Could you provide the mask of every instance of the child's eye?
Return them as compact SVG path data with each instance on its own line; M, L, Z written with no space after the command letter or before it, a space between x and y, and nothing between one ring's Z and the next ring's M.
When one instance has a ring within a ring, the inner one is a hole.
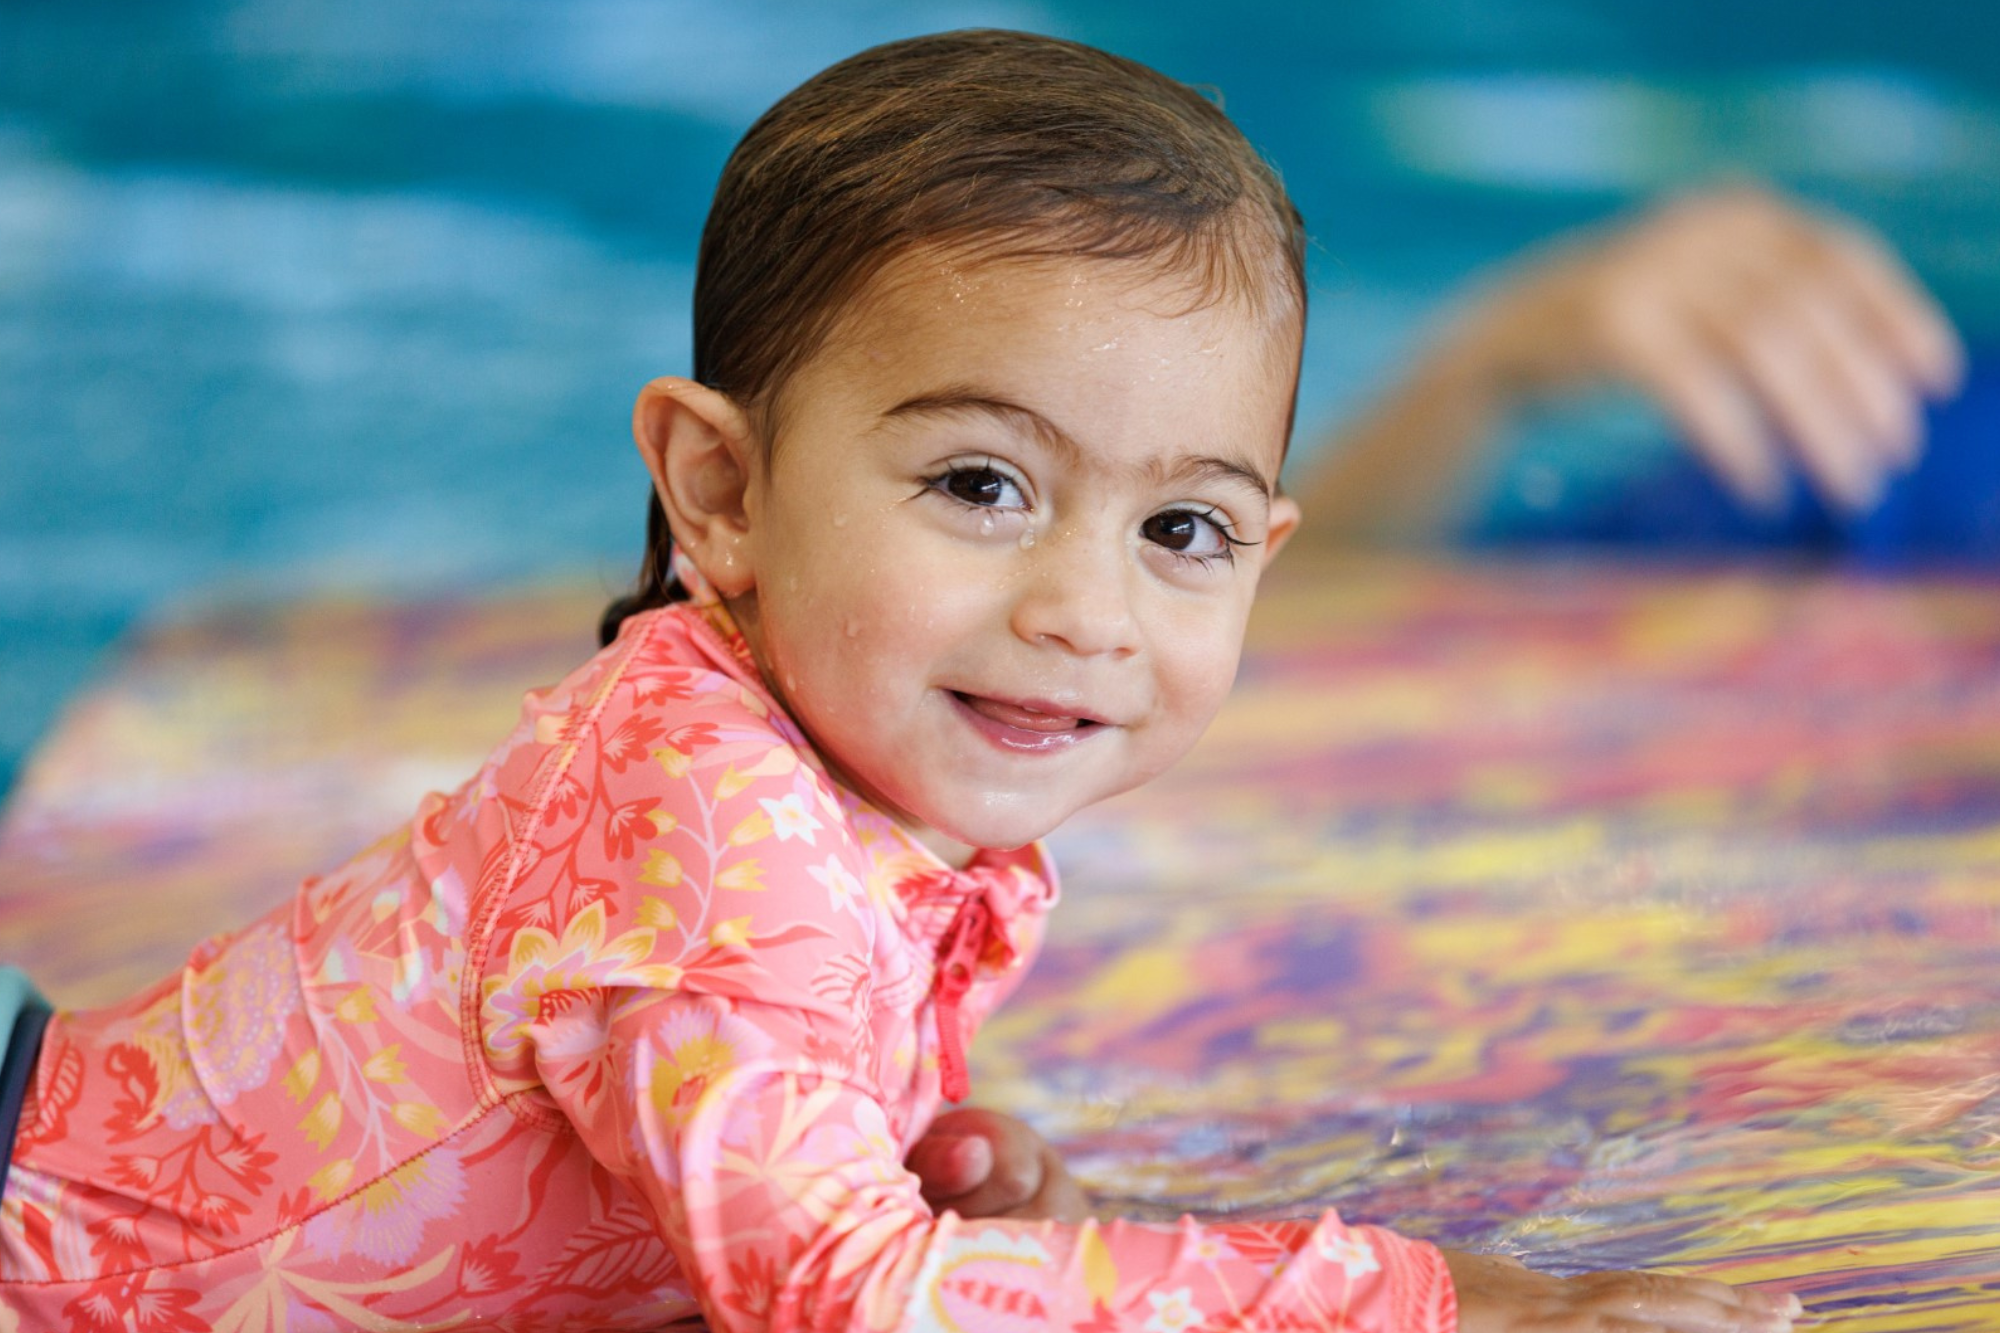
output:
M1176 509L1161 512L1146 519L1141 528L1142 535L1149 541L1170 551L1182 558L1206 564L1218 560L1233 560L1233 547L1253 544L1234 538L1222 516L1215 511Z
M1026 508L1026 499L1016 481L989 465L956 466L930 480L930 486L957 501L976 508Z

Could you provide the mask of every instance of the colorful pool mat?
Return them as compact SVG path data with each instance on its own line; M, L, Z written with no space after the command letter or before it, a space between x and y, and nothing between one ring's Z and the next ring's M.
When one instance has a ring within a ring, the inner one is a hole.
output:
M1278 1216L1328 1207L1455 1244L1512 1251L1558 1271L1607 1266L1665 1267L1790 1287L1829 1325L1860 1330L1985 1329L2000 1315L2000 581L1547 563L1467 564L1286 559L1261 606L1236 697L1193 757L1159 783L1084 815L1056 838L1068 878L1050 949L1020 998L990 1027L975 1061L977 1097L1022 1110L1059 1137L1109 1212ZM102 999L171 969L198 935L242 919L392 822L422 789L455 781L507 724L520 691L587 653L598 593L559 588L422 604L316 603L188 618L140 639L113 678L85 696L23 779L0 835L0 958L26 961L60 1004Z

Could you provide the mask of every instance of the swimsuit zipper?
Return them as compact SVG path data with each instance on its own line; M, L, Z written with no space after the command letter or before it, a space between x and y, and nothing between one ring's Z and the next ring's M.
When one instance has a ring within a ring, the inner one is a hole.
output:
M943 1097L954 1104L964 1101L970 1089L960 1005L971 987L975 966L986 937L991 913L982 898L967 900L948 929L936 975L935 988L935 1010L939 1039L939 1062Z

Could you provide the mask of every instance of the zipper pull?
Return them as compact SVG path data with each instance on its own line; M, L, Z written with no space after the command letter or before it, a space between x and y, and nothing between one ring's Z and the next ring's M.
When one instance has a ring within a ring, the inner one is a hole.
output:
M949 929L934 983L935 1010L939 1041L939 1059L942 1095L954 1104L964 1101L971 1091L966 1055L961 1004L972 985L975 967L987 933L991 915L983 900L975 898L964 905Z

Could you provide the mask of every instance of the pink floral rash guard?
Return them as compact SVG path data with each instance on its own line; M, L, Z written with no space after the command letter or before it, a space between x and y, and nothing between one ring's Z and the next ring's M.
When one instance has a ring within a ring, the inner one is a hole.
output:
M901 1162L948 1092L963 1094L963 1045L1032 960L1056 888L1040 848L986 853L954 871L833 780L770 695L721 607L680 606L634 617L615 644L553 690L529 697L519 726L470 782L249 928L199 946L182 973L113 1008L59 1014L48 1030L0 1213L0 1328L304 1333L333 1328L647 1329L698 1318L727 1333L801 1329L911 1331L1318 1329L1451 1333L1454 1293L1435 1248L1328 1214L1313 1222L1221 1226L969 1221L930 1210Z

